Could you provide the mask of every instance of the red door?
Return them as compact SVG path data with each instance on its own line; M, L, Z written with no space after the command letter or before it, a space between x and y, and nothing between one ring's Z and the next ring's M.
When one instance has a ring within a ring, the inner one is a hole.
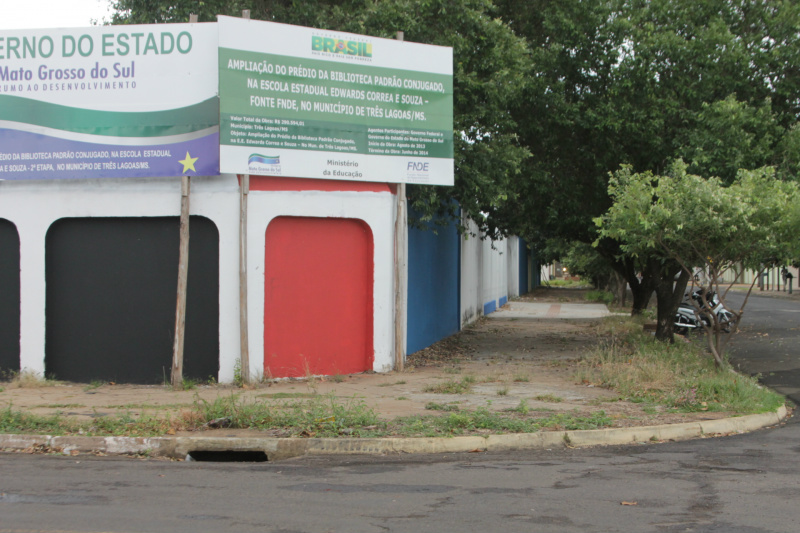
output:
M308 375L329 375L355 373L371 369L374 355L373 342L373 242L371 230L364 222L352 219L297 217L278 217L269 224L266 234L265 273L265 306L264 367L266 377L300 377Z

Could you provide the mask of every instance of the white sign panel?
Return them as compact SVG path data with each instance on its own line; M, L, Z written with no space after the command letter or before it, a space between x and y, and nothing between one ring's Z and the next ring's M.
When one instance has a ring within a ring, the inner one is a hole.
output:
M219 140L217 57L217 24L173 24L137 26L101 26L88 28L0 31L0 179L32 179L167 176L194 174L215 175L219 173L218 144Z

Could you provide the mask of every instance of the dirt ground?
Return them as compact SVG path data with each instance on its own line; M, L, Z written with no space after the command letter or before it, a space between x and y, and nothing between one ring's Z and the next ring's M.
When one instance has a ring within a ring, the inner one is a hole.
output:
M701 413L677 414L643 409L642 405L620 399L616 393L587 383L579 383L576 377L577 364L582 355L593 349L598 339L593 332L598 319L582 319L510 316L508 305L458 334L409 357L406 371L382 374L370 373L295 381L276 381L245 390L225 385L199 385L190 391L173 391L169 387L111 384L50 383L21 387L19 383L0 383L0 406L43 414L59 413L67 416L84 419L123 414L178 415L183 410L189 410L197 399L212 400L221 395L240 395L244 398L263 401L331 394L343 400L355 398L363 401L385 419L409 415L435 413L425 408L427 404L452 405L464 409L484 407L497 411L516 408L524 401L531 411L571 413L585 415L601 410L611 417L615 428L681 422L725 417L727 413ZM585 290L540 289L510 304L585 302ZM430 392L435 386L465 379L472 381L471 391L460 394Z

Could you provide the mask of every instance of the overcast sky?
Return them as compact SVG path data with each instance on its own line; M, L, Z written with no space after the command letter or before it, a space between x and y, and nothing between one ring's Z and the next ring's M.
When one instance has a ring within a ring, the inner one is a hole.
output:
M82 27L91 26L93 19L101 22L105 19L110 19L109 0L0 0L0 30L72 27Z

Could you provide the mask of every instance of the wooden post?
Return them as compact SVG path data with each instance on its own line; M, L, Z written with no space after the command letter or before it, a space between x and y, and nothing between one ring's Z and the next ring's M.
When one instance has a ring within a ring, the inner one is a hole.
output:
M241 175L240 184L240 229L239 252L240 324L240 375L243 383L250 383L250 365L249 354L247 296L247 213L249 186L249 174Z
M185 334L186 303L188 279L189 241L190 205L190 175L181 175L181 200L180 233L177 296L175 320L175 332L173 348L173 357L171 375L171 384L173 388L181 388L183 380L183 369ZM197 15L191 14L189 23L196 23L198 19Z
M239 283L240 293L239 297L240 315L240 376L243 384L251 383L250 368L248 326L248 313L247 308L248 304L247 263L247 209L249 189L249 174L241 175L240 184L240 228L239 251ZM245 20L250 18L250 10L242 10L242 16Z
M395 292L395 370L401 373L404 369L405 353L406 317L406 288L407 236L406 187L405 183L398 183L397 188L397 206L395 230L395 261L394 270ZM395 39L404 41L404 32L398 31Z

